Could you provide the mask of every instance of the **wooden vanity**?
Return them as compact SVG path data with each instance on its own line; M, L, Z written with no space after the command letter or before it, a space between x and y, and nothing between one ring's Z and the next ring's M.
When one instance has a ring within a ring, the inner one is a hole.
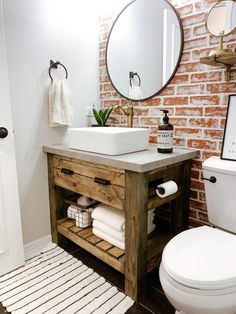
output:
M197 157L197 150L175 148L173 154L158 154L154 145L145 151L116 156L110 156L74 150L60 145L45 146L43 150L47 153L48 161L49 193L50 200L51 230L53 243L61 244L64 236L125 275L125 292L132 298L138 301L145 291L145 274L159 265L162 251L167 242L176 234L187 228L188 224L188 206L191 159ZM74 203L65 198L69 191L83 195L125 211L125 247L124 251L99 238L92 234L92 227L82 229L76 226L74 220L66 218L65 203L69 204ZM156 208L160 208L168 203L170 207L170 216L169 231L159 228L148 237L147 232L147 211ZM177 192L166 198L160 198L155 194L155 185L172 179L177 183L179 188Z

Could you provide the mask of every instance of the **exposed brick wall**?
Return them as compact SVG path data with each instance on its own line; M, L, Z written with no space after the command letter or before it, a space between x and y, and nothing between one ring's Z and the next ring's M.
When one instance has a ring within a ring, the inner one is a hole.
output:
M184 32L184 48L181 62L175 76L162 93L147 101L135 103L135 111L134 126L141 127L147 127L151 129L150 143L157 143L157 127L160 121L159 114L159 110L164 108L170 110L170 120L175 128L174 136L176 145L187 147L196 148L200 150L199 159L194 160L192 164L190 205L190 215L189 220L190 226L197 226L209 223L208 222L207 210L205 201L204 184L201 179L202 171L202 161L211 156L220 154L227 107L228 95L236 92L236 70L232 71L232 80L228 84L224 80L224 69L221 67L213 67L205 65L199 63L199 58L203 56L207 56L212 49L218 47L218 39L212 36L206 31L205 24L206 15L210 8L218 1L212 0L171 0L172 4L177 8L183 24ZM108 78L105 65L105 50L107 38L111 25L120 9L123 7L125 0L116 11L105 14L101 14L100 29L100 96L101 106L112 106L118 104L127 104L127 100L120 97L113 88ZM113 115L111 119L111 123L123 126L126 124L126 117L119 115ZM231 48L236 46L236 33L226 37L224 41Z

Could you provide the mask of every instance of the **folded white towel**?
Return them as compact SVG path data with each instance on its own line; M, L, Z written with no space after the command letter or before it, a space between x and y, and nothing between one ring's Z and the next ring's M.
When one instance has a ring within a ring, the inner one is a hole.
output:
M143 96L143 95L142 91L140 87L141 86L137 86L131 85L133 86L129 86L129 98L134 99L132 100L137 100L145 98Z
M73 117L73 110L72 106L71 95L69 86L67 78L62 80L53 80L50 85L49 88L49 124L51 127L64 126L72 125Z
M125 228L125 222L124 211L119 210L111 206L103 204L100 204L102 205L98 205L93 211L92 214L92 218L97 220L101 222L118 231L123 231Z
M93 221L93 227L111 236L119 241L124 241L125 239L125 232L123 231L118 231L113 228L112 228L105 224L95 219Z
M76 218L79 213L79 208L73 205L70 205L67 209L67 214L68 218L75 219L76 219Z
M95 236L96 234L96 236L101 238L115 246L119 248L124 250L125 249L125 245L124 241L119 241L111 236L107 234L106 233L101 231L96 228L93 228L92 231Z

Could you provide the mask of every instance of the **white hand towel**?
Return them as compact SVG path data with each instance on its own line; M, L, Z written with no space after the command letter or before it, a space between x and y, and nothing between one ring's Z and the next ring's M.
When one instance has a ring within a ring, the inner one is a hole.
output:
M92 229L93 234L100 238L101 238L115 246L123 250L125 249L125 243L121 241L119 241L116 239L115 239L109 235L104 232L101 231L95 228Z
M129 98L135 100L139 100L144 98L143 95L142 91L140 87L141 86L137 86L131 85L133 86L129 86Z
M93 219L93 227L99 230L100 231L104 232L109 235L113 237L113 238L118 240L119 241L124 241L125 239L125 232L123 231L118 231L113 228L112 228L105 224L95 219L94 221Z
M51 127L64 126L72 125L73 117L73 110L72 106L71 95L69 86L67 78L62 80L53 80L50 85L49 88L49 124Z
M92 214L92 218L104 223L104 224L108 225L112 228L118 231L123 231L125 228L125 222L124 211L119 210L111 206L103 204L100 204L102 205L98 205L93 211Z

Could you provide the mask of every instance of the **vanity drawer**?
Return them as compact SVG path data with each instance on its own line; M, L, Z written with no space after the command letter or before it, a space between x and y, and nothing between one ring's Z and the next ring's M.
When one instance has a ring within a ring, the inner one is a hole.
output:
M125 188L125 178L124 171L116 168L95 165L91 163L87 163L74 159L66 158L53 157L53 169L54 183L59 186L95 199L102 202L113 206L120 209L124 209Z

